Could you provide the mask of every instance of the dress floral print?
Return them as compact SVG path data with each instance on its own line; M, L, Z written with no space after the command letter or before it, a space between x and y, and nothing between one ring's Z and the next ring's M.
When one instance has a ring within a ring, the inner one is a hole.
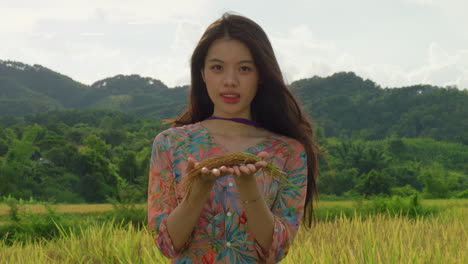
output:
M148 220L156 245L165 256L172 259L172 263L276 263L285 257L298 229L303 212L306 193L307 175L306 156L303 145L291 138L275 134L267 137L244 151L255 155L262 151L270 153L272 157L265 161L272 162L286 173L289 185L282 184L280 179L274 178L260 170L255 175L260 190L274 217L274 226L273 241L269 250L265 251L256 241L249 227L249 223L241 203L232 174L216 180L196 225L189 238L181 249L175 250L167 229L167 217L183 199L184 192L181 182L190 156L198 161L209 158L227 155L228 151L212 137L200 122L166 130L157 135L154 141L150 167L148 194Z

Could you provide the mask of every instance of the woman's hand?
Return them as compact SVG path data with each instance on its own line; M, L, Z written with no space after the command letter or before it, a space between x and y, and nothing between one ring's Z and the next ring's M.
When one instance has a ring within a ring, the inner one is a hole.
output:
M236 180L240 179L241 180L252 178L253 178L254 175L259 169L264 168L267 166L267 162L264 160L266 159L270 157L270 156L271 155L264 151L263 151L257 154L257 156L263 159L262 161L259 161L253 164L242 164L234 166L232 166L232 168L237 179Z
M218 178L221 178L227 175L232 174L238 178L246 178L253 177L254 173L258 171L258 170L267 166L267 162L263 160L255 163L245 164L241 164L230 167L231 166L222 166L218 168L209 169L205 167L202 168L200 177L198 178L200 183L207 186L207 187L211 187ZM187 171L191 170L200 163L189 157L188 160ZM258 153L258 157L265 159L269 158L270 156L267 152L261 151L263 152Z
M214 183L215 183L217 179L225 176L229 174L233 174L234 173L234 169L233 168L229 168L225 166L221 166L220 168L215 168L211 169L211 170L205 167L202 168L200 176L197 178L197 182L204 186L208 188L211 188ZM190 157L188 159L188 163L186 171L188 172L199 164L196 160Z

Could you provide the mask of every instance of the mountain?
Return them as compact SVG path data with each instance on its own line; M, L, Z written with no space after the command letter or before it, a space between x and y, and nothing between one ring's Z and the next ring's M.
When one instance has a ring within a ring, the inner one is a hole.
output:
M89 86L77 82L70 78L48 69L39 65L30 66L19 62L0 60L0 116L7 115L23 116L27 114L44 112L57 109L108 109L117 110L137 115L144 118L153 119L169 118L181 112L187 106L188 86L169 89L165 84L158 80L137 75L119 75L98 81Z
M137 116L149 119L164 119L173 117L185 109L187 104L188 90L188 86L175 88L169 88L159 80L154 79L137 75L118 75L111 78L107 78L93 83L85 97L85 101L89 104L85 108L94 109L108 109L117 110L137 115Z
M60 104L60 107L67 108L75 108L79 107L79 103L81 98L89 88L85 85L77 82L66 76L60 74L42 66L38 65L31 66L20 62L6 61L0 61L0 78L4 80L4 84L9 80L11 84L19 85L39 94L44 98L48 98ZM17 93L12 95L21 98L25 98L24 89L19 89ZM5 90L13 91L6 86L2 85L0 95Z
M341 72L326 78L315 77L301 80L291 83L292 91L302 103L303 108L314 121L320 126L327 137L359 137L369 139L379 139L393 136L413 138L418 137L426 137L441 140L458 141L468 143L468 91L454 88L443 88L427 85L418 85L400 88L387 88L383 89L370 80L365 80L351 72Z
M370 80L365 80L351 72L340 72L324 78L317 76L296 81L290 85L292 93L297 97L306 113L314 122L320 135L328 137L379 139L391 136L406 137L425 137L468 144L468 91L427 85L418 85L400 88L383 88ZM143 118L157 120L177 117L187 106L189 91L189 86L170 88L157 79L135 75L119 75L97 81L90 86L79 83L65 76L39 65L30 66L19 62L0 61L0 116L10 115L21 116L28 114L64 109L106 109L117 110Z

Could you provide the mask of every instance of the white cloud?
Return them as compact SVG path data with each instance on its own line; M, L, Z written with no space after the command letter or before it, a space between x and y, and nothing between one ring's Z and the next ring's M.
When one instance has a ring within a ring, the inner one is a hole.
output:
M274 35L271 39L281 67L287 80L290 82L303 78L307 78L316 75L322 76L332 74L334 70L341 67L353 65L353 58L348 54L338 51L332 43L324 43L315 38L309 27L305 25L301 25L292 29L285 35Z
M464 50L460 50L450 53L442 48L436 42L432 42L428 49L428 63L420 68L413 71L409 74L410 81L417 81L444 86L451 85L455 85L462 89L468 89L468 49Z
M364 78L370 79L384 87L395 87L408 86L416 84L430 84L442 86L455 85L463 89L468 89L468 50L459 50L452 52L445 50L435 42L431 43L427 52L427 60L421 63L419 67L410 68L402 64L398 65L381 63L369 59L370 63L365 63L361 61L354 55L339 49L332 43L325 43L315 37L311 29L305 25L291 29L286 35L272 37L272 41L285 77L289 82L314 76L327 76L340 71L352 71Z
M404 21L404 23L391 23L391 32L387 16L380 21L378 17L372 18L376 27L369 27L366 19L360 19L359 14L378 14L382 11L374 1L347 2L342 14L343 2L330 1L325 4L319 1L308 4L298 1L286 6L270 5L267 13L259 9L266 1L248 5L240 0L234 10L249 15L270 32L270 38L287 81L291 82L316 75L327 76L339 71L353 71L364 78L368 78L385 87L397 87L422 83L438 85L457 85L468 90L468 50L463 47L468 45L468 17L464 14L468 4L465 0L395 0L390 7L402 11L402 16L398 13L392 13L392 21ZM189 61L192 51L205 28L224 11L232 10L233 5L211 0L192 1L118 0L92 0L70 1L48 0L39 1L15 0L0 0L0 35L2 39L0 46L0 59L40 64L88 84L103 78L119 74L138 74L159 79L169 86L188 84L190 76ZM402 2L418 7L406 10ZM420 33L422 20L428 31ZM347 28L353 29L351 33L341 31ZM450 19L451 24L439 23ZM425 18L435 16L433 21ZM422 52L427 47L427 56ZM403 34L389 34L399 31ZM299 14L295 18L290 14Z

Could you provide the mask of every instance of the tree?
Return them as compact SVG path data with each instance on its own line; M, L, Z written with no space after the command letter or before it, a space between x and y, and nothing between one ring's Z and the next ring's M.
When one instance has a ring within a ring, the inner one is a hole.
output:
M338 195L338 196L342 195L347 191L353 189L355 181L358 176L358 170L355 168L351 168L335 172L337 171L327 171L322 173L318 179L318 188L321 193Z
M80 168L78 175L80 179L80 185L79 189L82 196L87 202L105 202L107 197L114 197L117 183L117 177L116 169L110 161L99 152L94 149L87 147L80 149L80 155L78 163L78 168Z
M464 182L463 174L449 171L445 169L442 165L438 163L434 163L431 167L423 169L419 177L422 182L424 186L424 192L426 197L435 198L449 198L452 190L461 190L463 189L462 185L466 184L466 178Z
M122 157L118 163L119 175L124 179L125 179L128 184L134 184L138 175L139 172L138 167L136 160L136 156L134 152L132 151L127 151L123 153Z
M4 156L8 151L9 148L5 140L1 138L0 139L0 156Z
M370 172L364 175L359 178L355 188L358 193L366 197L374 195L383 194L389 195L394 184L394 180L385 170L380 172L375 170L371 170Z
M110 146L105 143L102 139L95 135L89 135L84 141L84 145L89 148L94 150L98 153L106 157L107 157L111 148Z

